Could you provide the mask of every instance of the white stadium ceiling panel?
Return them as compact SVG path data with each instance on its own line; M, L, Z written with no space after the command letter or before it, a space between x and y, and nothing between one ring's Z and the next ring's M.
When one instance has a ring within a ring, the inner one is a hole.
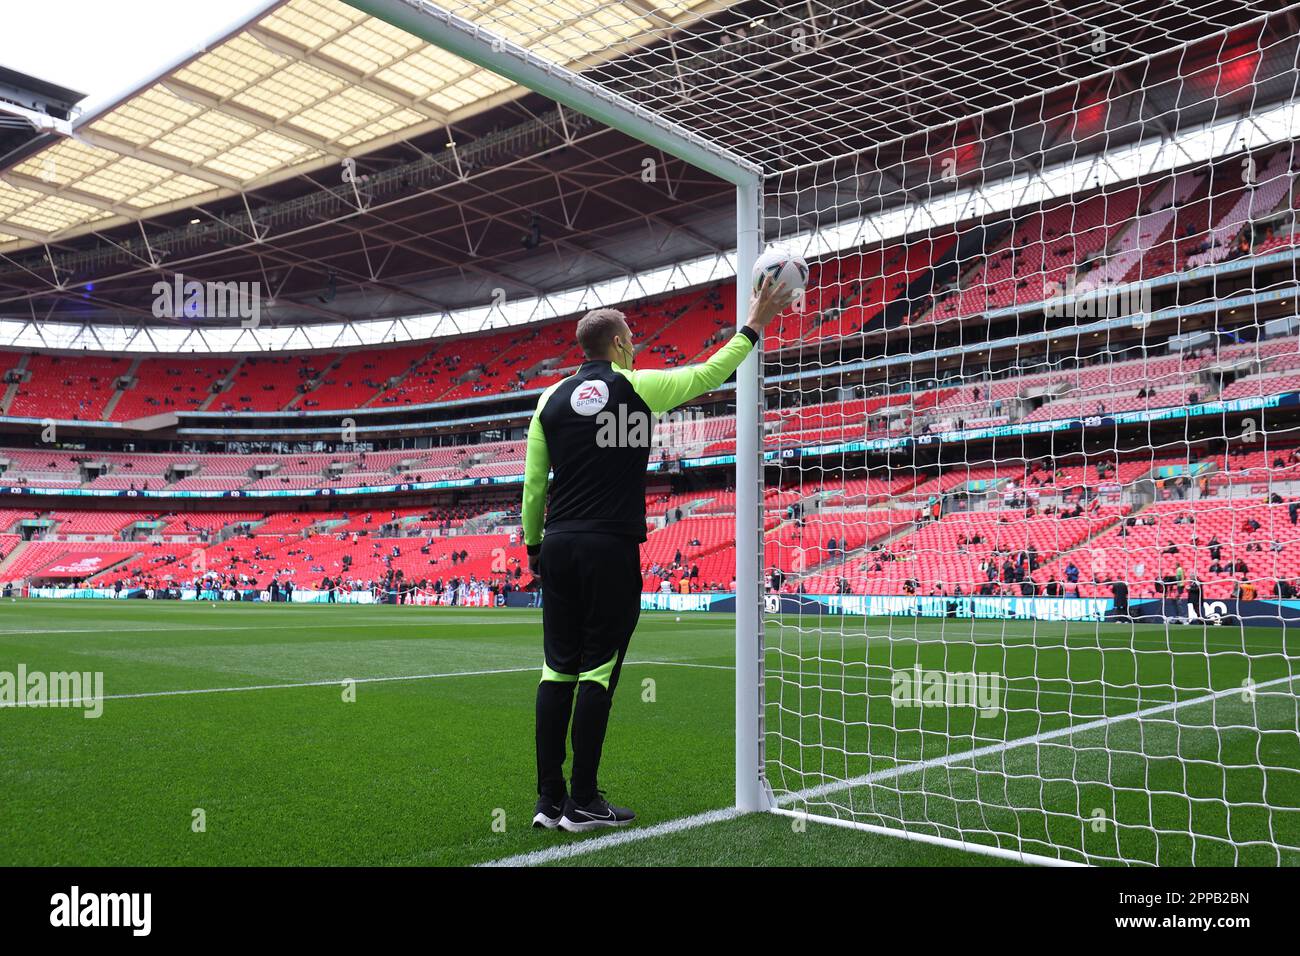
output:
M60 139L0 173L0 253L26 248L224 198L340 163L343 159L426 133L524 94L525 89L338 0L281 0L227 34L223 39L131 95L75 125L71 138ZM538 4L533 0L471 0L452 7L459 16L489 21L493 30L537 55L577 70L607 59L728 5L712 0L689 2L566 0Z
M82 223L93 224L113 215L92 205L39 190L16 186L9 182L0 180L0 221L6 230L21 235L40 236L62 233Z

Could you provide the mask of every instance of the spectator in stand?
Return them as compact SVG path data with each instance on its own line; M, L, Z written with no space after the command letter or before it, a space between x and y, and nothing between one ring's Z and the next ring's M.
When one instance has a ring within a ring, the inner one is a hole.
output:
M785 578L784 572L777 566L773 566L770 573L770 590L775 593L779 593L782 589L784 584Z
M1129 619L1129 588L1127 582L1123 580L1116 580L1111 585L1112 594L1114 599L1114 612L1116 617L1122 620ZM1079 593L1076 587L1075 596Z

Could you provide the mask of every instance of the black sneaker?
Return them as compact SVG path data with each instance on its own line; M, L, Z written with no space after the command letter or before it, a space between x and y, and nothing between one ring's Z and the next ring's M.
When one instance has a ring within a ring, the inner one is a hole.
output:
M534 828L554 829L560 825L561 821L563 804L567 801L567 797L563 798L558 802L543 796L538 799L532 824Z
M616 827L628 824L635 820L635 814L632 810L611 805L604 797L603 793L598 792L594 799L585 806L580 806L570 797L566 798L559 826L568 832L583 832L600 828Z

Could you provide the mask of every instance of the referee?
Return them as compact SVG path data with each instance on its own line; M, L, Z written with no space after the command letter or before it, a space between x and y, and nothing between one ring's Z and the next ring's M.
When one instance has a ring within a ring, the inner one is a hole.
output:
M768 279L751 302L749 323L705 363L672 370L633 370L635 347L624 314L614 309L596 309L579 320L576 337L586 359L573 375L545 389L528 430L522 517L531 571L542 583L544 663L536 699L536 751L539 793L533 825L576 832L627 824L636 817L631 810L610 805L597 788L597 774L613 696L629 642L639 617L642 582L639 546L646 538L645 483L654 418L719 387L745 359L770 321L790 304L794 293ZM573 758L570 792L562 772L571 713ZM555 474L547 495L548 475Z

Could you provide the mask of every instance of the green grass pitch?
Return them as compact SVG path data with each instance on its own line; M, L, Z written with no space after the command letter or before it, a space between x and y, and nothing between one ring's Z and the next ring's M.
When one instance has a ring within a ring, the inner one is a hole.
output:
M0 603L0 671L100 671L104 676L103 715L87 720L78 708L0 708L0 862L11 865L296 864L463 865L577 847L593 837L531 830L533 697L540 661L540 616L533 611L174 603L17 601ZM785 619L769 622L766 723L769 775L787 807L880 824L1075 859L1248 864L1300 863L1300 775L1295 673L1297 638L1279 629L1144 627L895 619ZM639 812L639 827L665 833L540 862L649 865L988 865L993 860L958 850L764 814L673 830L674 821L729 807L733 798L733 619L725 614L643 614L616 699L601 786ZM890 677L919 664L923 669L998 675L1005 705L989 716L964 707L894 707ZM1247 676L1261 687L1252 699L1236 691Z

